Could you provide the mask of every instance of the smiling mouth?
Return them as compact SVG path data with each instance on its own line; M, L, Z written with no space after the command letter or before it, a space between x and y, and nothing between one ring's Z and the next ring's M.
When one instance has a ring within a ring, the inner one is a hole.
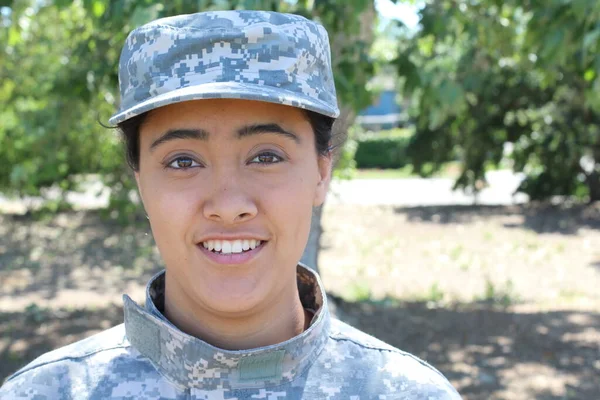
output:
M237 254L242 254L247 253L263 245L267 241L252 239L245 239L241 240L235 240L231 241L227 240L208 240L197 244L200 246L214 254L222 255Z
M251 249L250 246L251 242L246 245L242 244L241 252L239 246L232 243L231 247L223 240L220 244L226 246L220 248L216 241L213 241L213 246L210 245L210 241L207 243L198 243L197 247L204 256L216 264L227 265L244 265L250 262L260 255L263 249L268 243L268 241L256 240ZM211 251L210 247L214 247Z

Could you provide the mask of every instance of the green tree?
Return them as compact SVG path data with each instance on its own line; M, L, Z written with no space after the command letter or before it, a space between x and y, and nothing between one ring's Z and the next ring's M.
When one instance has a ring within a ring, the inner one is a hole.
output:
M424 174L435 172L447 161L458 159L463 162L463 170L455 186L473 188L479 180L483 180L486 166L498 165L507 154L514 161L514 170L526 172L526 179L520 187L534 199L546 199L554 195L589 196L590 200L600 200L600 102L598 98L600 58L598 51L600 36L600 2L583 0L517 1L480 0L440 0L427 2L420 11L420 31L400 43L401 51L394 63L403 81L405 93L411 96L417 130L409 151L416 169Z

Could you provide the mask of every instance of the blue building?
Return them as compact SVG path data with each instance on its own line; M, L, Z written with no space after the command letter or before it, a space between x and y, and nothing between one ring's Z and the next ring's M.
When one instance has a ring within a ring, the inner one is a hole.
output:
M359 124L365 129L372 130L381 130L390 129L404 125L407 121L407 117L402 106L396 101L397 93L395 90L383 90L375 100L373 104L358 114L356 121Z

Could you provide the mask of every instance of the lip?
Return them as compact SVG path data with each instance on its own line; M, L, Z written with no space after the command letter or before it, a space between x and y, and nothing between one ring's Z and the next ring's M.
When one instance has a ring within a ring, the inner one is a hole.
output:
M245 252L239 253L232 253L224 255L218 254L211 251L203 247L202 243L197 244L196 246L207 258L215 263L223 265L236 265L248 263L258 256L262 250L268 242L264 240L260 245L253 249Z

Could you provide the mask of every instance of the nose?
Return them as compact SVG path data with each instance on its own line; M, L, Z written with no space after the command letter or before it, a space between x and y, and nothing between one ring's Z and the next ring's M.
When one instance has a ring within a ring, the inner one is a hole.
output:
M250 220L256 216L258 209L255 201L252 195L241 181L236 173L223 176L225 174L220 174L216 177L216 182L210 194L204 203L203 210L205 218L217 222L228 224L234 224Z

